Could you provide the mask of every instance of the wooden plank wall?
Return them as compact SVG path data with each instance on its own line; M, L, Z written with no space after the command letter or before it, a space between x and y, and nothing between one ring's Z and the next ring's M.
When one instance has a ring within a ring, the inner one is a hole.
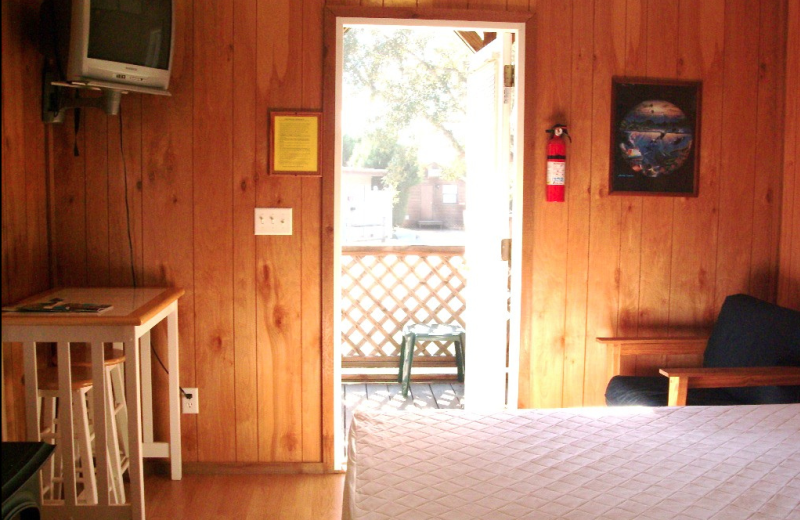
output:
M44 125L40 122L41 91L40 76L42 61L37 50L38 0L11 0L2 2L1 12L2 26L2 305L8 304L46 289L50 287L50 263L48 245L47 185L46 138ZM4 345L2 359L4 394L2 420L3 440L22 440L25 432L21 371L22 361L20 344Z
M605 354L595 347L594 337L612 335L691 334L707 330L726 294L743 291L772 300L776 299L781 196L796 201L800 195L781 194L784 105L794 103L784 91L787 0L560 0L328 0L177 0L177 36L171 98L130 95L123 98L122 137L119 118L85 111L77 141L81 156L73 156L72 118L55 130L53 150L56 282L94 285L163 284L183 286L188 292L180 303L181 385L200 387L202 414L183 419L184 460L204 462L315 462L321 459L321 209L323 197L320 180L267 177L267 110L281 108L320 109L322 93L322 18L324 3L533 11L536 29L528 36L529 128L526 156L523 326L520 404L524 406L569 406L601 404L605 380ZM699 198L608 197L610 76L627 74L703 80L703 135ZM40 126L27 123L21 105L37 107L35 55L23 55L12 27L17 7L36 1L3 2L3 144L27 142L28 131L43 132ZM3 153L3 282L15 271L5 259L45 239L44 216L29 225L31 207L4 203L34 188L34 207L41 200L32 180L12 180L7 161L26 162L38 181L44 168L44 137L38 136L33 154L13 145L10 159ZM544 129L557 121L569 124L574 139L569 151L567 203L544 204ZM293 207L294 235L287 237L253 237L253 207ZM29 271L29 281L12 280L14 292L25 293L47 283L46 268ZM783 238L796 249L797 209L788 218L784 209ZM129 251L124 192L126 176L133 248ZM156 331L155 348L164 358L163 331ZM166 431L164 410L159 410L158 435ZM156 391L162 397L166 378L159 374ZM797 165L786 144L785 166ZM24 77L5 73L29 66Z
M530 195L525 217L532 219L533 251L523 269L533 288L528 297L530 323L527 351L522 352L520 405L546 407L602 404L606 381L604 355L593 339L598 336L692 335L709 329L725 296L743 291L772 301L776 300L780 210L782 140L785 54L785 2L740 0L697 2L690 0L576 0L559 2L531 2L537 16L534 104L537 131L527 163L526 194ZM702 130L699 197L695 198L608 196L608 173L610 81L613 75L646 76L703 81ZM557 121L570 124L573 141L568 150L567 202L563 204L545 203L543 193L544 129Z
M787 20L788 30L787 40L785 124L784 172L779 271L778 303L800 311L800 89L798 85L800 81L800 2L790 2Z
M202 414L183 417L183 455L186 462L320 462L322 454L321 423L320 243L321 179L271 178L267 176L267 114L273 108L318 110L321 106L322 64L322 0L218 0L206 2L177 1L175 60L169 97L124 95L120 117L108 117L95 110L82 110L79 134L73 132L74 113L53 130L55 242L56 284L93 286L176 285L188 290L180 302L181 385L200 387ZM3 30L4 148L25 129L15 122L6 139L6 106L21 110L23 91L29 106L40 106L34 90L14 86L15 97L6 97L6 79L20 83L28 76L38 82L38 69L27 75L5 73L15 62L6 59L6 39L19 46L23 38ZM294 207L294 235L289 237L253 237L253 207ZM6 256L27 252L7 249L6 225L47 240L47 233L14 221L24 216L25 206L5 205L6 194L25 187L24 182L6 181L6 153L3 161L3 276L6 280ZM154 361L157 411L156 437L167 433L165 406L166 376ZM165 330L155 330L154 347L165 361ZM16 16L3 2L3 23L13 24ZM14 285L15 292L26 292L28 281ZM19 65L35 62L20 56ZM15 247L26 243L14 238ZM44 162L44 151L35 155Z

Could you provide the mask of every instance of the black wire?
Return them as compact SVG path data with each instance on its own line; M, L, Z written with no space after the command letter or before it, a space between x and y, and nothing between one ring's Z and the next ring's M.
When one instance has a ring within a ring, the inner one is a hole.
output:
M163 369L166 373L168 376L169 372L168 369L166 367L159 356L156 350L152 348L152 352L155 356L157 360Z
M122 107L120 104L119 111L119 148L123 170L123 176L124 182L126 218L131 272L132 282L133 288L137 287L136 282L133 247L129 201L126 163L125 159L123 143L123 120Z
M73 156L78 158L80 155L78 145L78 136L80 128L81 110L80 108L75 108L74 117L74 133ZM75 94L75 99L81 98L77 90Z
M151 351L155 356L158 362L167 375L169 375L169 371L163 362L155 349L151 349ZM184 391L182 387L179 387L181 394L185 397L190 398L186 392Z
M125 197L126 219L130 261L131 274L134 288L136 288L136 283L131 225L128 191L127 172L123 143L123 126L122 105L119 108L119 148L123 170ZM167 375L169 375L169 371L154 348L152 352L155 356L158 362ZM188 397L185 391L179 387L182 395Z

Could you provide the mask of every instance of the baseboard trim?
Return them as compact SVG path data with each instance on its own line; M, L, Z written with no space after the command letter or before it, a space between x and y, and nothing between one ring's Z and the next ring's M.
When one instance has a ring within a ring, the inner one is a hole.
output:
M341 473L341 471L328 471L323 463L318 462L265 463L257 462L183 462L183 474L209 475L288 474L314 474ZM145 474L170 475L169 461L160 461L151 460L145 462Z

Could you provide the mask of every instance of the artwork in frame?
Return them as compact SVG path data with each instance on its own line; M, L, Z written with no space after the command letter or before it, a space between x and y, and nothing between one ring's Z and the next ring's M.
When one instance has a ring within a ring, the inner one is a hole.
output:
M701 82L614 77L612 81L611 146L609 192L615 194L682 196L697 196L700 140Z

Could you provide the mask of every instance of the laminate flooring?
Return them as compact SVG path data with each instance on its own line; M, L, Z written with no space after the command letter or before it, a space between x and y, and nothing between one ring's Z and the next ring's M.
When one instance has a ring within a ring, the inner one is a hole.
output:
M145 477L145 507L147 520L257 520L340 520L344 479L344 474L306 475L207 475L185 474L181 481L171 481L169 476L157 474Z

